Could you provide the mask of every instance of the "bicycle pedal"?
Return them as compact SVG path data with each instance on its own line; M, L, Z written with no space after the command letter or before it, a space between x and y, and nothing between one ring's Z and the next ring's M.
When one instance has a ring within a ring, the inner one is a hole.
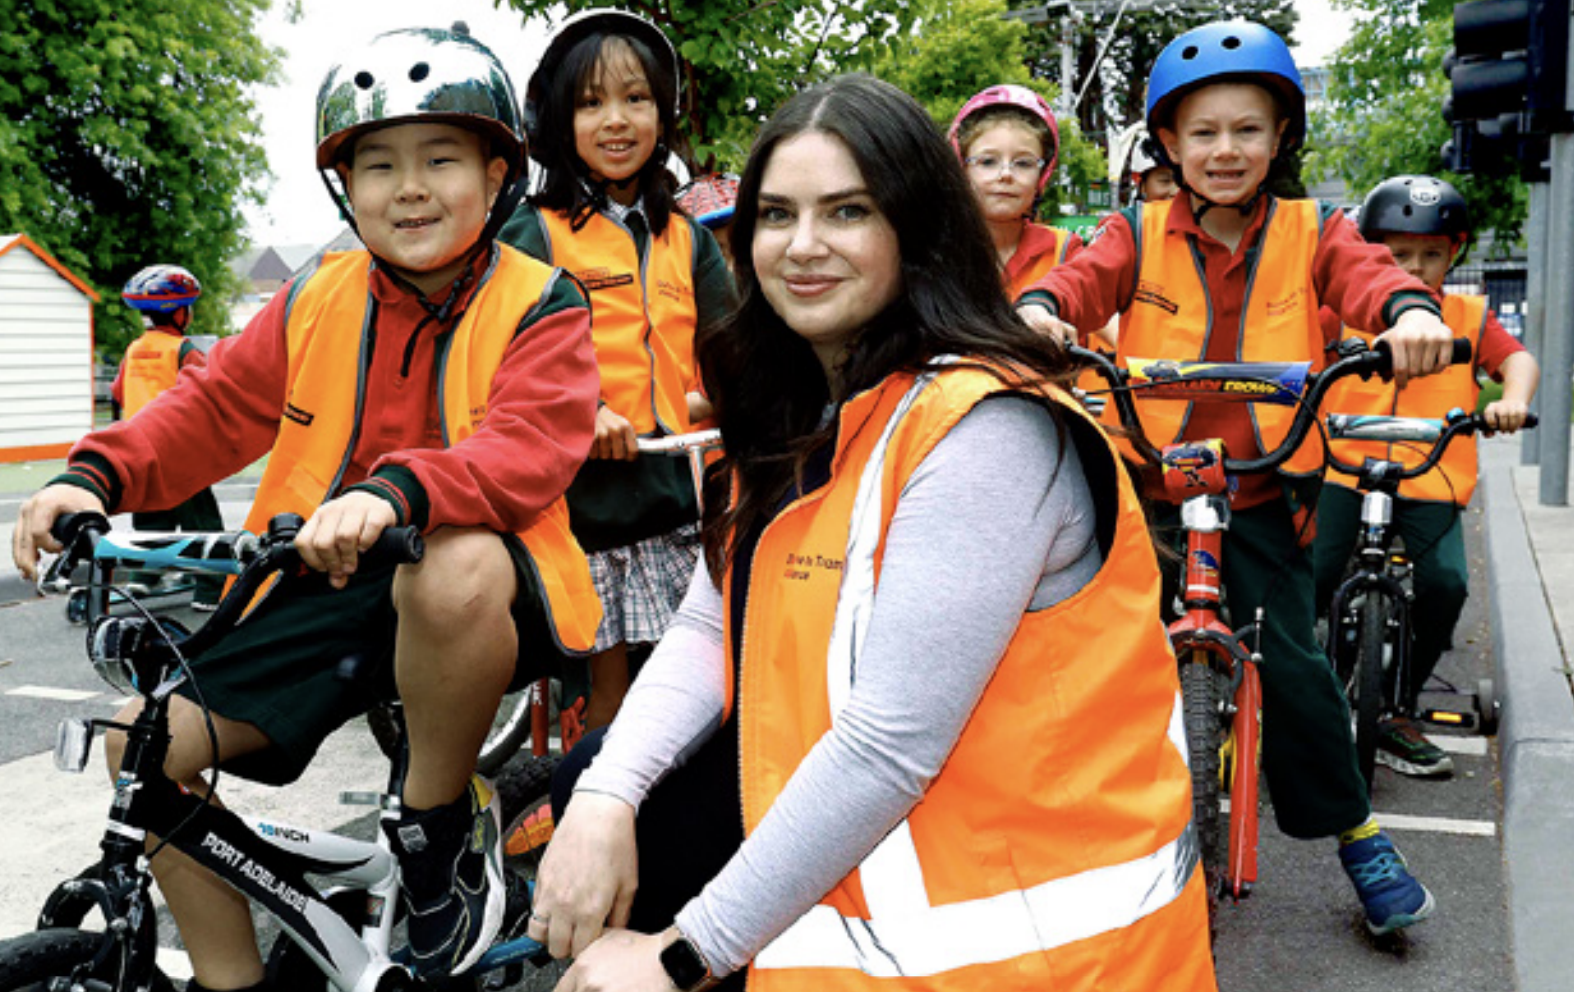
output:
M1476 714L1434 709L1422 711L1419 715L1419 719L1430 724L1468 730L1473 730L1477 728L1479 721Z

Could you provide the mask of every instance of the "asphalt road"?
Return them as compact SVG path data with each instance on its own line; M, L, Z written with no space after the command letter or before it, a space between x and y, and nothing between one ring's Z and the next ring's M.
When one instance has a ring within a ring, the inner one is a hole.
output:
M1378 940L1367 936L1356 899L1338 863L1333 841L1293 842L1273 829L1271 809L1265 809L1259 887L1246 901L1221 907L1216 955L1221 989L1308 992L1434 992L1442 988L1508 992L1513 986L1505 907L1499 771L1495 742L1479 738L1453 738L1456 775L1444 781L1415 781L1380 768L1373 803L1415 872L1432 890L1440 903L1436 917L1404 934ZM82 777L56 773L48 757L56 721L67 715L108 716L122 698L96 677L85 660L81 628L67 625L60 600L38 600L10 566L8 553L0 570L0 788L6 816L0 817L0 938L26 929L49 886L92 860L107 798L102 772L95 762ZM364 836L373 828L369 818L336 802L339 790L376 788L385 772L363 729L352 725L331 740L308 778L290 789L226 788L230 804L264 810L281 820L317 827L341 827ZM1457 635L1456 650L1445 658L1439 673L1455 685L1470 687L1492 672L1479 512L1466 518L1473 593ZM161 929L170 973L185 974L177 937L166 918ZM16 499L0 496L0 537L8 546ZM550 988L550 976L538 976L533 987Z

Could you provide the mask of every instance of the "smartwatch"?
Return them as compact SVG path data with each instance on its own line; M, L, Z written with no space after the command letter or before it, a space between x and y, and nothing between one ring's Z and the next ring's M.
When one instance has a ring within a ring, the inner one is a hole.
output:
M711 978L711 972L702 955L688 939L680 934L675 940L660 952L659 960L672 983L683 992L692 992L704 986Z

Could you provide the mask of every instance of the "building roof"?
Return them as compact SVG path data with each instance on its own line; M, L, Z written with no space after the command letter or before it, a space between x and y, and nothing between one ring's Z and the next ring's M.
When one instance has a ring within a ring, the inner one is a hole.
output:
M73 286L96 303L100 298L98 293L82 279L76 275L24 234L0 235L0 257L17 247L25 248L37 257Z

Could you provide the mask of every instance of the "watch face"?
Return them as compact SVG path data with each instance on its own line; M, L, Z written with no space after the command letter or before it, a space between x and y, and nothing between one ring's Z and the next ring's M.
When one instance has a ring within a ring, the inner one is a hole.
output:
M708 969L702 957L688 940L681 937L661 951L660 960L665 970L675 986L682 990L690 990L708 978Z

